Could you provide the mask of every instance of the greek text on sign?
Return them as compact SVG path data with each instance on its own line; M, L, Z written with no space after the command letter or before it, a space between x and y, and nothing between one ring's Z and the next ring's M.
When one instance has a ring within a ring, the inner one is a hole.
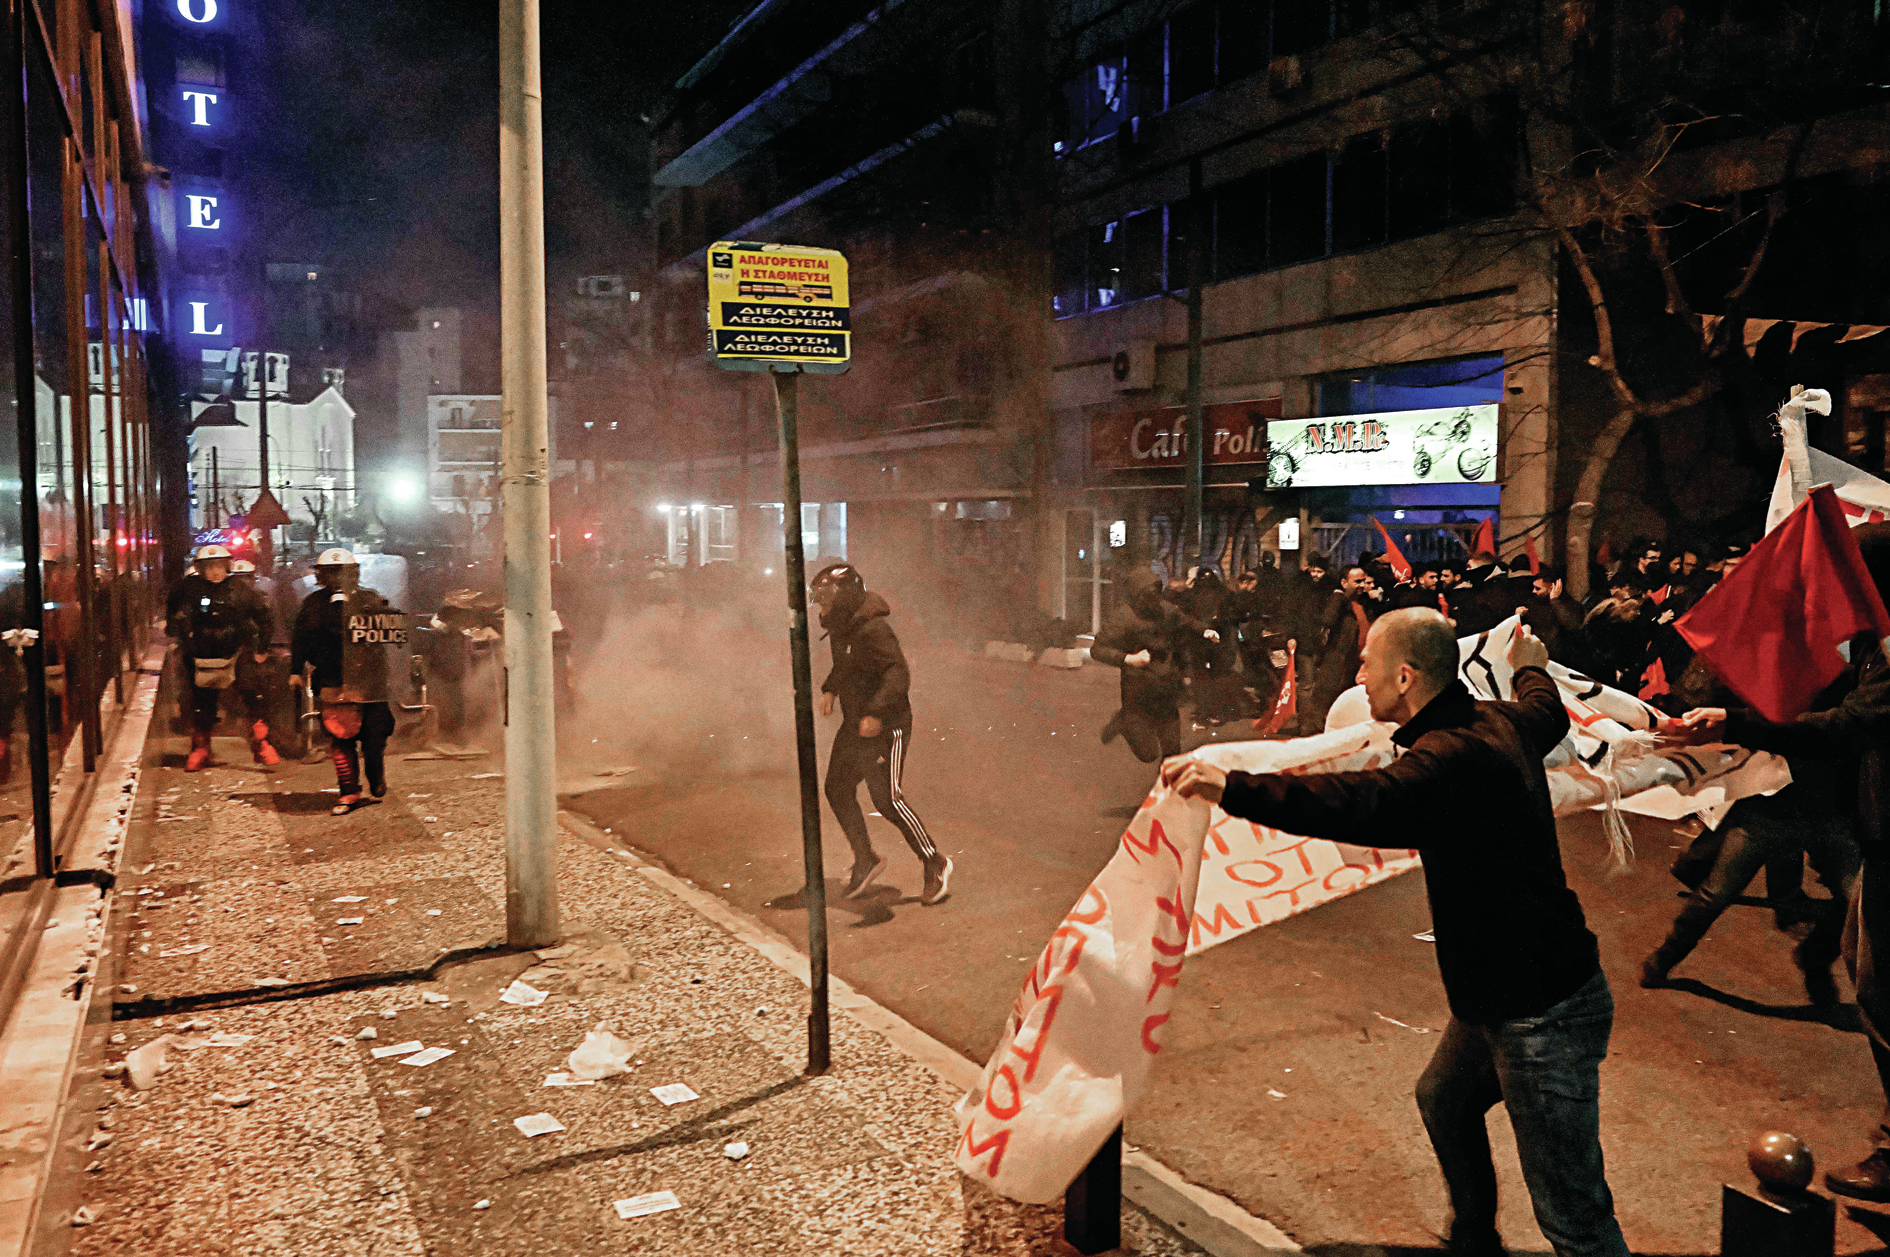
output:
M789 363L845 364L851 357L850 299L847 260L836 250L770 243L726 241L712 244L707 250L710 346L717 358Z
M355 644L407 645L409 640L405 613L390 612L373 614L354 614L349 617L348 629L350 641Z
M1494 483L1497 471L1498 405L1486 404L1386 413L1269 422L1267 488L1434 483Z

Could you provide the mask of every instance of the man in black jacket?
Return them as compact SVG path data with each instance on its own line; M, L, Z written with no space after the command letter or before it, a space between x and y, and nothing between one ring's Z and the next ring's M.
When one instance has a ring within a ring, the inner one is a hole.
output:
M1457 677L1458 645L1443 617L1411 608L1383 616L1371 629L1361 669L1373 718L1401 725L1393 739L1404 751L1388 768L1359 772L1293 775L1226 772L1192 759L1167 766L1163 778L1183 794L1217 803L1229 814L1292 833L1367 846L1420 849L1423 858L1438 960L1452 1015L1416 1095L1446 1182L1453 1212L1449 1252L1494 1255L1503 1251L1495 1229L1498 1196L1484 1116L1499 1101L1508 1111L1537 1219L1558 1255L1628 1257L1605 1178L1599 1134L1599 1071L1610 1037L1614 1005L1579 901L1565 880L1543 760L1567 733L1569 721L1540 641L1524 629L1511 643L1514 701L1477 702Z
M849 899L863 896L885 869L886 860L874 852L857 796L863 780L879 814L896 826L925 868L920 902L930 907L947 898L954 862L936 849L918 816L902 796L901 779L912 732L912 713L909 701L910 669L889 622L890 606L882 596L868 593L856 568L840 563L818 573L810 587L830 637L833 668L821 687L820 715L831 716L837 698L843 717L832 746L824 787L826 796L854 852L854 864L845 894Z
M1110 622L1089 651L1094 660L1120 669L1120 707L1103 728L1101 739L1106 745L1120 734L1138 759L1144 764L1181 753L1179 700L1183 689L1182 648L1189 639L1204 638L1218 642L1218 633L1178 608L1164 597L1160 579L1146 567L1131 571L1126 579L1130 595L1128 603L1112 613Z

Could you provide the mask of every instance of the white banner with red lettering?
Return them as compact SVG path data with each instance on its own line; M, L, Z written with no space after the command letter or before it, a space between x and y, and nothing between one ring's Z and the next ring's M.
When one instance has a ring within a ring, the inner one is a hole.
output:
M960 1102L957 1164L965 1174L1014 1199L1041 1204L1059 1197L1147 1088L1187 956L1418 867L1415 851L1358 848L1257 826L1156 787L1130 823L1117 850L1053 934L1024 983L979 1085ZM1730 746L1652 752L1647 743L1660 714L1638 699L1555 665L1550 666L1571 716L1571 733L1545 761L1557 816L1609 803L1666 817L1722 809L1739 796L1776 791L1791 780L1782 758ZM1340 697L1324 734L1285 741L1209 745L1192 753L1230 771L1307 773L1383 767L1395 757L1391 726L1370 721L1361 690ZM1463 679L1480 698L1509 698L1511 672L1505 658L1516 618L1460 644Z

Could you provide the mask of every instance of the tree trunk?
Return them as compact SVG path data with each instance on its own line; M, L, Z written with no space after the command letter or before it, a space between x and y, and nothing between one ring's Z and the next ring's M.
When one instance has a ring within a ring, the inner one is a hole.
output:
M1642 414L1637 407L1628 407L1616 412L1595 439L1588 454L1569 512L1566 534L1565 575L1567 591L1579 601L1587 598L1590 569L1590 541L1597 500L1607 472L1617 451Z

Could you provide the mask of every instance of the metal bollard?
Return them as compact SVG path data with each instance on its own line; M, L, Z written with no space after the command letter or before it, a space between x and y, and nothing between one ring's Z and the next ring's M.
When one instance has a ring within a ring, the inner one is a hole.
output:
M1811 1151L1796 1136L1774 1130L1760 1135L1748 1149L1748 1164L1758 1181L1757 1193L1725 1184L1722 1190L1721 1257L1831 1257L1834 1250L1835 1202L1808 1190L1815 1171Z
M1066 1191L1064 1238L1078 1253L1088 1255L1102 1253L1120 1247L1122 1129L1119 1125Z

